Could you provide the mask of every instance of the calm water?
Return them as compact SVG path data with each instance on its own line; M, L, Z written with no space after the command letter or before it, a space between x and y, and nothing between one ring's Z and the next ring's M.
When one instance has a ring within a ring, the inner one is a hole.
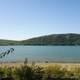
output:
M70 62L68 61L73 62L80 62L80 46L0 46L0 51L4 50L2 51L9 49L10 48L14 48L15 50L13 54L8 55L2 59L0 59L2 61L16 61L17 60L18 61L22 61L26 58L28 58L29 61L33 61L31 60L36 61L56 61L61 62L59 61Z

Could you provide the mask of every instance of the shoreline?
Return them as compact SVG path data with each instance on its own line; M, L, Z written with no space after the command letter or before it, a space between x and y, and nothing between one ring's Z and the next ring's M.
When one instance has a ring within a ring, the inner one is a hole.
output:
M63 67L67 68L74 67L80 67L80 63L25 63L30 66L33 65L45 67L53 66L52 67L57 65ZM8 62L10 63L0 63L0 67L20 67L26 65L23 63L14 63Z
M51 63L64 64L80 64L80 61L50 61L46 60L48 61L27 61L28 64L35 63L41 63L46 64ZM26 61L0 61L0 64L5 63L24 63Z

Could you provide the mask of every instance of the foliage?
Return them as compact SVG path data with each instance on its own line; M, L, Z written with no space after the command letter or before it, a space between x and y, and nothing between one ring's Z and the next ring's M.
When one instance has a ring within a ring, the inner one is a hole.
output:
M33 66L24 65L20 67L6 67L6 66L2 68L0 66L0 76L4 77L8 76L6 77L11 76L15 79L13 80L80 80L80 66L75 66L77 67L72 68L69 70L65 67L64 69L62 66L58 65L51 66L45 67L37 66L35 65ZM62 79L60 78L65 78L65 77L68 79ZM74 79L71 78L74 77ZM55 78L57 79L54 79Z

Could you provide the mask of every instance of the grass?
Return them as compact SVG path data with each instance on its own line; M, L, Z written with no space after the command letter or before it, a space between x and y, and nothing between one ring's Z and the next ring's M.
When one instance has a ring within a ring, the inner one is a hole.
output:
M3 77L7 77L11 76L15 79L13 80L80 80L80 65L71 66L69 65L70 66L67 65L65 66L58 64L51 65L50 63L50 66L48 62L46 65L45 63L45 66L40 64L36 65L34 64L30 65L26 65L26 64L18 66L19 67L15 66L8 66L0 67L0 76ZM55 78L57 79L54 79Z

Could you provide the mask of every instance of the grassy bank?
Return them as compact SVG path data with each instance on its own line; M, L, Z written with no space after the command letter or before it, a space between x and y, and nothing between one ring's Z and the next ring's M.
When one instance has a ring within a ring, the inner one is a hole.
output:
M52 64L54 63L48 63L42 64L44 63L36 64L21 64L23 63L19 64L21 63L17 64L19 63L13 63L15 64L7 63L9 64L5 63L7 64L1 64L0 69L0 76L4 77L8 77L11 76L15 79L13 80L54 80L55 77L55 80L80 80L80 64L72 64L68 63L70 64L67 64L63 63L65 64L61 63L62 64L58 63L60 64L56 63Z

